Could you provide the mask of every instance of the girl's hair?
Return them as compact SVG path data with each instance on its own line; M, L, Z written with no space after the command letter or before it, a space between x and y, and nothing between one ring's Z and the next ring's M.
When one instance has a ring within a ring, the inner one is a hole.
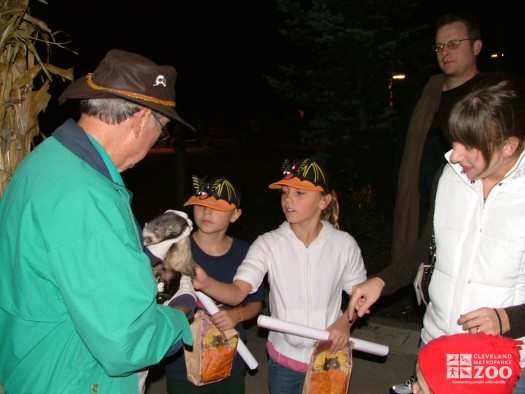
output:
M321 219L327 221L333 225L336 229L340 229L339 222L338 224L339 216L339 210L340 212L339 203L337 198L337 194L335 190L331 190L330 194L332 195L332 199L330 203L321 214Z
M520 80L498 76L485 78L475 85L470 93L458 101L452 109L447 123L445 127L444 132L450 142L458 142L479 149L488 166L495 152L500 149L509 138L516 137L520 143L515 155L518 155L522 152L525 139L525 85Z

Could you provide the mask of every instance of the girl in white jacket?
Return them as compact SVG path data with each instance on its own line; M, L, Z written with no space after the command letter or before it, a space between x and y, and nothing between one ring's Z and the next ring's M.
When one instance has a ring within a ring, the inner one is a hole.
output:
M231 305L238 305L249 294L257 291L267 273L270 289L269 295L271 315L276 318L328 331L332 353L348 346L350 331L349 314L341 311L342 291L350 294L352 287L367 278L360 250L354 238L347 233L339 230L337 225L338 207L335 193L328 185L324 172L312 158L292 163L286 160L283 166L284 178L270 185L270 189L281 189L281 205L287 220L280 227L257 238L250 248L245 259L239 268L232 284L221 283L207 276L203 270L198 268L194 286L221 302ZM271 331L268 338L267 348L270 356L269 367L269 381L271 393L301 393L309 360L313 350L314 340Z

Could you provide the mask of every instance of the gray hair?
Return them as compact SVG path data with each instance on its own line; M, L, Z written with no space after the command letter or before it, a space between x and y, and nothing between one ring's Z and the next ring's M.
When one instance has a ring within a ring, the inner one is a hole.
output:
M96 99L82 99L79 105L80 113L95 117L108 124L119 124L124 121L144 107L124 99L118 98L100 98Z

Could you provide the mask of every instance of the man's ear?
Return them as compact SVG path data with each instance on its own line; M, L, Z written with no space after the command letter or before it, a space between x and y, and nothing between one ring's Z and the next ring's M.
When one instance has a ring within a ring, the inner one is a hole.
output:
M480 53L482 46L482 41L480 40L475 40L473 46L474 53L476 56Z
M137 137L146 129L150 127L149 121L150 123L151 121L150 117L154 115L153 114L152 110L148 108L142 108L142 109L134 114L133 113L133 117L135 117L136 125L134 132Z

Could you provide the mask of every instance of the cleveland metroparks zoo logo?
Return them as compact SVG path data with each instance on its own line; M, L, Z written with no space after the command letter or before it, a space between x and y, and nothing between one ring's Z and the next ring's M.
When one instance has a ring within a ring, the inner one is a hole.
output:
M509 379L512 375L512 354L499 354L485 353L461 354L446 354L446 378L457 381L451 383L474 384L499 383L504 383L503 379Z

